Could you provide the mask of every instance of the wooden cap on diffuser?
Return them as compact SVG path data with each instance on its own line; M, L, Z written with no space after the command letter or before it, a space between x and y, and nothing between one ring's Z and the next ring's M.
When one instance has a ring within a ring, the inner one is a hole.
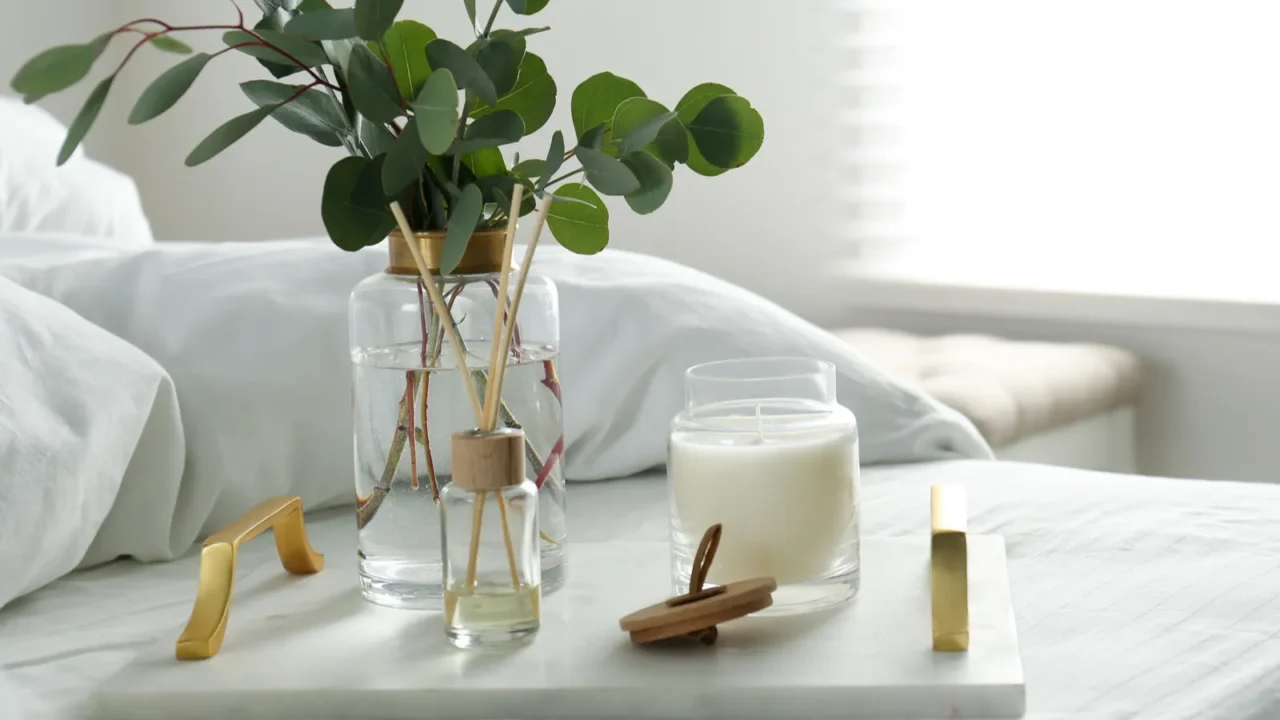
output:
M451 482L462 488L479 491L495 490L519 484L525 479L524 433L521 429L505 428L489 432L474 430L457 432L452 437L452 461L453 473Z

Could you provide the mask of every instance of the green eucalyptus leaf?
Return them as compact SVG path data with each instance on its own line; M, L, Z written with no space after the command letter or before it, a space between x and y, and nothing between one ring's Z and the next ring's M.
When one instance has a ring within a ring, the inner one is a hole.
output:
M337 69L340 81L344 82L348 71L351 53L356 41L349 39L325 40L320 41L321 46L330 63Z
M379 243L395 227L395 218L386 206L375 206L371 204L373 194L368 191L369 179L374 169L379 167L377 163L360 157L345 157L332 166L326 176L322 196L321 214L327 233L336 246L347 251L354 251Z
M606 123L601 123L582 134L579 141L579 146L598 150L602 149L606 127Z
M541 178L547 175L546 171L548 166L545 160L538 159L529 159L516 164L511 169L511 174L524 178Z
M199 53L181 61L161 74L142 92L129 115L128 122L134 125L141 124L166 112L186 93L212 56L207 53Z
M393 77L381 60L376 57L369 48L363 45L356 45L352 49L348 74L348 89L354 104L360 114L376 122L382 123L389 122L402 114L401 99Z
M563 133L558 130L553 135L544 164L545 166L540 174L540 180L537 186L538 191L545 189L548 183L563 165L565 153L565 147Z
M518 114L510 110L501 110L475 120L468 125L463 139L454 146L453 153L460 154L471 152L483 148L499 146L519 141L525 134L524 123Z
M506 175L508 171L502 153L495 148L484 148L462 155L462 161L472 172L476 178L480 178L493 175Z
M533 15L545 8L548 4L550 0L506 0L507 4L513 12L522 15Z
M690 123L686 125L702 157L715 167L726 169L736 168L748 162L762 146L765 130L762 117L745 98L734 96L720 96L709 101Z
M361 116L357 116L357 135L360 142L367 151L369 159L388 153L394 145L396 138L383 124L375 123Z
M522 50L524 49L523 39L529 36L549 31L551 29L548 25L543 27L527 28L516 30L509 30L505 29L492 31L491 40L515 43L519 41L518 47Z
M386 33L381 44L371 44L370 48L380 58L384 59L390 64L398 88L402 97L409 99L415 98L428 78L432 68L428 61L424 48L438 37L433 29L421 23L410 20L396 21Z
M417 127L422 144L431 154L440 155L448 151L454 141L459 121L458 91L451 73L448 69L440 69L431 73L413 103Z
M413 118L408 122L399 136L385 155L381 178L384 193L389 196L396 194L421 177L429 154L421 142L421 138L416 126L417 119Z
M209 160L240 139L257 126L275 109L275 105L256 109L233 118L214 130L192 150L185 160L187 167L194 167Z
M633 98L621 103L614 118L613 135L615 139L622 139L621 156L642 149L661 159L670 167L688 161L689 143L685 129L678 120L673 118L663 105L647 98Z
M356 32L361 39L368 41L379 41L393 24L403 4L403 0L356 0L354 7L354 16Z
M611 123L619 106L627 99L635 97L645 97L645 93L636 83L608 72L602 72L585 80L574 90L571 100L571 112L575 133L579 138L587 131L603 123Z
M472 28L474 31L476 24L476 17L477 13L476 8L476 0L464 0L465 8Z
M640 182L630 168L617 159L597 150L581 146L576 149L576 155L586 172L586 178L595 189L604 195L623 196L632 193L640 189Z
M296 6L296 12L301 13L306 13L333 9L327 0L304 0Z
M90 94L69 127L66 137L57 157L57 165L61 166L70 159L92 126L101 110L116 76L113 74L100 82Z
M557 95L557 87L553 79L548 73L545 63L540 57L533 53L526 52L521 63L516 85L494 105L480 105L471 113L471 117L478 118L504 110L511 110L518 114L524 122L525 134L532 134L545 125L554 111Z
M671 155L687 154L687 145L683 146L677 143L685 141L683 129L676 117L676 113L669 111L661 104L646 98L631 98L620 105L613 120L613 137L615 141L621 141L620 154L625 155L642 149L646 149L665 158L667 153L660 152L656 146L658 139L670 124L672 129L663 140L668 146L667 150Z
M427 202L428 222L429 229L443 229L447 222L448 217L445 198L442 190L436 183L433 176L428 175L422 187L425 193Z
M29 59L17 72L11 81L12 90L25 97L28 103L70 87L86 77L95 62L105 49L110 39L110 35L103 35L87 43L57 46L46 50Z
M311 40L339 40L352 38L357 35L354 10L350 8L336 9L319 9L296 16L285 25L283 32Z
M580 254L595 254L604 249L609 242L609 212L602 199L589 187L581 183L567 183L556 190L553 196L555 200L549 210L546 223L559 244L572 252Z
M477 51L476 60L489 78L498 96L505 96L515 87L524 50L522 40L520 44L504 42L490 42L481 46Z
M149 39L150 44L157 49L166 52L177 54L189 54L193 52L191 47L177 39L167 35L157 35Z
M328 63L328 58L321 46L306 39L267 29L260 29L254 31L272 46L262 45L260 40L247 32L238 30L229 31L223 35L223 41L228 47L250 43L257 43L238 48L239 51L258 59L289 67L291 73L299 68L290 56L306 67L316 67Z
M498 96L493 82L479 62L462 48L448 40L436 39L427 45L426 54L428 61L433 69L447 69L451 71L459 87L472 92L483 104L492 105L497 102Z
M462 258L468 242L478 223L483 209L484 201L480 188L473 184L462 189L460 196L454 204L448 221L440 265L440 274L447 275L453 272Z
M647 152L638 151L622 157L621 162L631 170L639 181L640 189L625 196L626 203L637 213L642 215L652 213L662 206L671 192L673 181L672 170L661 160Z
M268 80L255 80L241 83L240 87L247 97L259 107L278 106L271 116L291 131L306 135L326 146L340 147L346 130L346 123L341 105L329 94L317 89L309 89L294 97L302 87Z
M735 92L726 86L715 83L703 83L693 88L685 94L677 104L676 109L679 119L686 127L711 100L723 96L736 96ZM697 147L691 134L686 129L687 164L690 169L703 176L715 176L728 171L713 165L702 156Z

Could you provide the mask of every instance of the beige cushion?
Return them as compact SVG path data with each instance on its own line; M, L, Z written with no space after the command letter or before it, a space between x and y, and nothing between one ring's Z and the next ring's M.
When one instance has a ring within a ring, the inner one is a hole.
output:
M916 386L970 418L993 447L1005 446L1020 439L1132 404L1139 389L1140 363L1133 354L1115 347L1094 344L1015 341L982 335L953 335L929 337L876 328L857 328L835 331L867 359L895 377Z

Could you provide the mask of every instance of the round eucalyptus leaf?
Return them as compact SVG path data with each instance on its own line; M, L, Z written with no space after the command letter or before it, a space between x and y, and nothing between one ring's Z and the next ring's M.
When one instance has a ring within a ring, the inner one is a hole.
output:
M580 254L595 254L604 249L609 243L609 212L602 199L589 187L581 183L568 183L555 190L553 203L548 212L547 224L559 244L572 252Z
M706 83L696 86L686 93L677 104L676 110L679 119L686 127L710 101L720 96L736 96L735 92L726 86L715 83ZM686 130L686 144L688 151L687 167L696 173L708 177L720 175L727 171L725 168L716 167L704 158L695 144L692 134Z
M510 110L518 114L523 121L526 135L534 133L546 124L554 110L557 98L557 87L553 79L548 73L545 63L540 57L533 53L526 52L523 57L515 86L495 104L478 106L471 114L471 118L479 118L503 110Z
M311 40L340 40L356 37L358 33L356 29L354 10L350 8L337 9L323 8L295 16L285 25L284 32Z
M640 151L622 157L621 162L631 170L639 181L640 189L625 196L626 203L637 213L642 215L652 213L663 205L670 193L673 185L673 172L663 161L648 153Z
M346 251L356 251L364 247L376 244L386 237L395 225L394 217L387 207L372 206L362 185L376 165L369 160L359 157L345 157L333 165L327 173L322 194L321 215L328 235L335 245Z
M451 274L461 260L471 236L474 232L479 221L483 210L484 200L480 188L473 184L462 189L460 196L452 208L448 222L440 264L440 273L446 275Z
M622 140L621 154L625 155L642 149L661 159L670 167L687 161L689 153L688 140L684 127L662 104L646 98L632 98L625 101L619 106L614 118L613 137Z
M427 44L426 55L432 69L447 69L452 72L459 87L473 93L483 104L492 105L498 101L498 94L492 80L477 60L456 44L444 39L437 39Z
M46 50L29 59L16 73L11 82L12 89L24 97L29 103L72 86L87 76L94 63L106 48L110 36L104 35L88 43L57 46Z
M354 7L354 14L355 28L359 37L367 41L375 41L380 40L393 24L403 4L403 0L356 0Z
M602 72L583 81L574 91L571 98L571 113L576 137L580 137L589 130L603 123L611 123L619 106L626 100L635 97L645 97L645 93L636 83L608 72Z
M421 23L410 20L396 21L386 33L381 43L371 43L370 48L377 56L390 64L399 93L406 99L414 99L425 83L432 69L426 55L426 46L438 38L433 29ZM382 53L385 46L386 54Z
M543 190L561 167L564 161L565 151L565 145L562 131L557 130L553 135L544 164L537 187L539 191Z
M586 180L599 192L606 195L621 196L640 190L640 183L633 172L619 160L600 151L584 147L577 147L576 155L586 172Z
M352 48L347 80L350 97L359 113L372 121L382 123L389 122L402 114L401 99L395 81L387 67L365 45L357 45Z
M546 161L541 159L529 159L520 162L510 169L513 175L525 178L541 178L547 175L546 171L548 166Z
M191 47L177 39L167 35L157 35L149 39L150 44L157 49L166 52L177 54L189 54L193 52Z
M434 155L440 155L446 152L453 143L459 120L458 91L451 73L448 69L440 69L431 73L413 103L417 128L423 145L428 152Z
M207 53L199 53L181 61L157 77L139 96L128 118L129 123L135 125L143 123L160 115L168 110L186 93L212 56Z
M483 148L491 148L519 141L525 134L523 121L518 114L510 110L500 110L472 121L467 127L464 139L453 146L453 152L459 154L471 152Z
M505 0L514 13L527 16L535 14L545 8L548 4L550 0Z
M385 194L389 196L395 195L421 176L427 161L428 153L421 141L421 136L416 126L417 118L411 118L386 154L381 175L382 186Z
M501 42L488 42L478 49L476 57L477 61L491 81L494 89L499 97L507 95L515 86L518 79L520 64L524 52L522 40L519 48L515 43Z
M257 126L274 110L276 106L269 106L256 109L233 118L214 130L192 150L185 160L187 167L193 167L209 160L240 139Z
M497 148L484 148L463 155L461 160L472 172L476 178L481 178L494 175L506 175L508 171L502 154Z
M90 94L69 127L66 137L57 157L57 165L62 166L72 155L92 126L101 110L116 76L113 74L100 82Z
M745 98L734 96L720 96L709 101L687 126L701 155L713 166L726 169L736 168L748 162L762 146L765 131L763 119Z

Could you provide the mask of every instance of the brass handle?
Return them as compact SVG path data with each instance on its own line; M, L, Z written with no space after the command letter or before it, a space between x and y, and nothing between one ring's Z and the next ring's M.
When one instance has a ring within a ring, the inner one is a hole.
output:
M237 554L240 544L256 537L268 529L273 529L278 553L285 570L294 574L308 574L318 572L323 568L323 555L316 553L310 545L304 525L301 499L297 497L277 496L263 501L232 523L207 538L202 549L197 597L191 616L176 645L176 657L180 660L208 659L219 651L226 631L235 577Z
M931 489L931 567L930 571L933 625L933 647L935 651L948 652L966 651L969 647L970 637L968 586L967 521L966 497L962 486L935 485Z

